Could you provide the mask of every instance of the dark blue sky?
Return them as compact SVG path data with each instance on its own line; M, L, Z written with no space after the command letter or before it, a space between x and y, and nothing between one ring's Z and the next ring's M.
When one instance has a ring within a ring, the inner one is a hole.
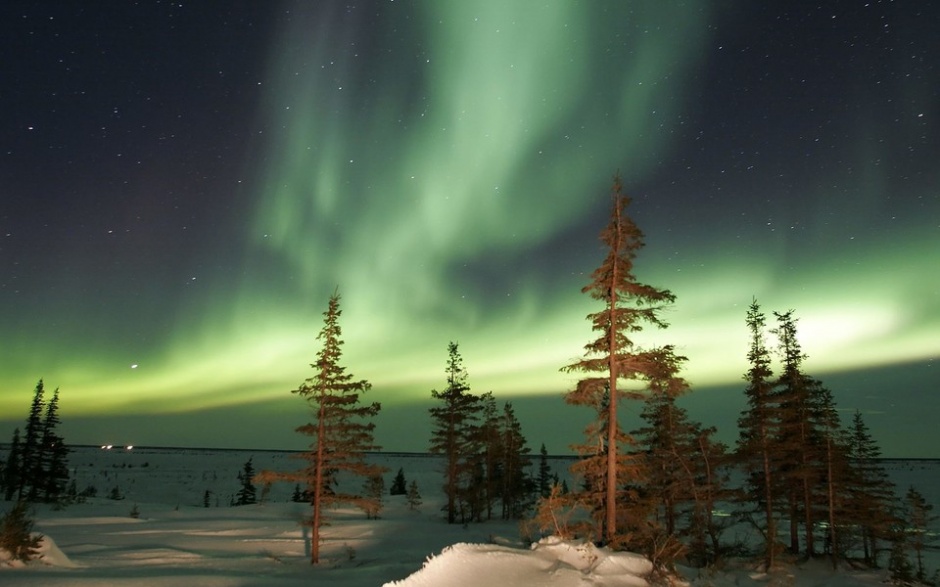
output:
M808 371L832 388L843 411L862 410L889 455L933 457L939 436L922 414L936 410L940 320L940 137L939 8L931 3L656 2L442 3L431 2L127 3L12 2L0 6L3 87L0 97L0 328L7 342L0 356L0 439L24 418L36 379L61 388L64 425L70 442L296 448L292 428L307 416L290 391L308 376L328 295L340 287L348 369L373 383L372 398L385 404L377 435L389 450L425 450L429 390L443 386L447 342L459 341L473 390L515 402L530 439L560 453L580 436L582 415L560 400L574 382L558 368L578 358L591 335L584 317L595 306L579 291L604 254L596 238L606 219L611 176L619 171L648 244L636 262L639 278L678 295L666 330L639 337L640 344L675 344L689 360L684 373L696 391L687 401L697 417L733 438L746 351L745 308L755 296L767 311L795 309Z

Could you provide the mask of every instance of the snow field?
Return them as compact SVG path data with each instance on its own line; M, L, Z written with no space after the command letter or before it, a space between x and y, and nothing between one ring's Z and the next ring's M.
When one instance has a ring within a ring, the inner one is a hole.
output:
M286 470L300 466L286 452L165 449L103 450L96 448L78 448L69 461L79 490L94 484L99 496L60 510L42 504L35 509L36 530L45 535L41 560L26 566L0 563L0 587L100 587L120 584L132 587L179 587L184 584L217 587L297 586L315 584L324 586L465 587L541 586L552 587L632 587L646 585L649 562L636 554L618 553L548 537L531 546L521 541L518 522L494 521L480 524L448 525L441 519L441 459L425 455L382 454L369 457L387 467L386 489L400 466L409 482L416 479L424 502L418 511L409 510L404 496L387 496L380 520L369 520L354 507L330 511L330 525L323 529L323 565L309 566L309 536L299 523L310 507L288 501L293 487L283 483L272 487L264 504L229 508L228 502L239 486L237 475L250 456L256 471L268 468ZM882 584L886 573L845 569L836 574L822 560L784 569L770 577L753 571L745 561L722 571L685 570L690 585L719 587L793 585L828 585L839 587ZM940 463L933 461L891 461L887 467L902 493L911 483L940 508ZM552 469L566 479L569 459L551 459ZM106 499L113 486L118 486L124 500ZM211 507L202 507L205 490L211 491ZM136 504L140 518L129 516ZM0 512L9 504L0 501Z

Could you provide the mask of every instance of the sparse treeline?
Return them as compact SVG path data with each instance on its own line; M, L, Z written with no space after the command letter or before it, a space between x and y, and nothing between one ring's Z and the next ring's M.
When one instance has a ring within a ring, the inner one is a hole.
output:
M58 429L60 419L58 414L59 390L55 389L50 399L46 400L44 383L41 378L36 385L25 428L22 435L19 428L15 429L5 463L0 461L0 491L6 501L57 502L64 500L69 479L68 458L69 451Z
M857 411L849 428L842 425L832 392L805 372L794 311L775 312L776 327L767 332L766 318L755 300L744 319L750 336L745 394L748 403L739 420L739 436L735 452L714 440L715 429L692 421L676 400L690 389L679 373L685 358L675 354L672 346L642 347L634 339L645 327L666 328L661 314L675 299L669 291L641 283L634 277L633 264L644 237L627 213L630 200L615 177L610 222L600 235L608 254L582 291L603 304L603 309L588 316L598 337L586 345L584 358L563 369L586 374L565 398L569 404L591 407L596 415L585 431L585 443L573 447L582 458L571 467L581 486L566 497L557 488L541 499L538 518L543 528L645 553L661 569L669 569L678 559L698 566L713 563L734 546L723 543L720 535L726 524L742 520L761 532L764 567L773 568L782 549L807 558L825 554L835 564L849 556L872 566L879 565L880 544L892 543L892 574L902 580L905 572L919 582L928 582L922 559L926 506L914 491L904 515L893 487L878 460L881 453ZM621 429L618 412L622 399L642 402L643 427L630 433ZM744 473L744 486L732 488L729 473L736 468ZM898 553L899 543L915 554L915 565ZM719 506L733 510L734 516L715 517ZM768 333L776 336L777 346L771 350L766 341ZM779 374L774 377L773 356L779 357Z
M913 487L903 508L879 460L880 453L859 412L844 427L831 391L805 371L794 311L774 312L775 327L771 328L755 299L743 320L749 335L744 390L746 405L738 421L738 438L734 450L715 440L716 430L692 419L678 401L691 389L680 373L685 360L671 345L642 346L638 339L646 328L667 328L663 315L675 300L673 293L636 280L633 263L644 244L643 234L627 213L630 201L615 177L610 220L600 235L608 253L583 290L603 306L587 317L598 336L585 346L585 356L562 370L584 375L565 397L567 404L592 408L595 416L586 427L584 442L572 447L580 457L570 469L578 484L571 492L550 473L543 444L537 474L531 474L532 455L510 402L498 405L492 393L472 394L457 342L449 343L443 390L432 390L430 453L442 456L443 514L449 524L524 517L535 507L540 528L567 536L579 536L617 548L643 552L664 572L678 561L699 566L713 564L730 551L740 553L747 545L726 543L721 532L732 523L743 523L759 532L762 539L758 552L766 569L774 568L782 552L801 557L829 556L834 566L847 557L875 567L882 553L890 551L889 565L895 578L928 581L922 558L930 509ZM375 450L370 419L379 411L379 404L359 405L359 396L371 386L365 381L353 381L340 365L339 295L330 298L315 375L297 390L314 408L315 422L297 429L313 438L305 469L292 473L262 473L258 479L296 481L295 496L311 502L312 562L316 562L324 507L337 502L357 503L369 517L378 517L385 486L380 470L364 462L365 451ZM352 473L364 477L361 494L339 494L335 488L338 473ZM633 402L644 424L630 432L619 425L622 402ZM412 508L421 502L415 483L407 487L400 469L390 489L393 495L406 494ZM731 481L733 470L744 474L737 487Z
M444 389L432 391L430 453L442 456L443 513L448 523L482 522L493 518L522 519L534 509L541 530L644 553L663 572L679 561L702 567L752 546L723 542L723 530L732 523L746 524L762 537L756 552L767 570L775 568L782 553L807 558L824 555L836 566L846 558L877 568L887 552L887 563L895 582L932 584L922 556L929 543L932 506L911 486L901 500L880 461L881 452L858 411L845 426L830 390L805 371L795 311L775 312L772 329L756 299L743 317L749 340L744 390L746 405L739 418L734 450L715 440L716 429L694 421L678 402L691 388L680 372L685 360L671 345L644 346L637 340L646 328L667 328L663 315L675 300L673 293L638 281L633 264L645 238L627 212L630 204L618 176L613 182L610 221L599 235L607 254L583 290L603 306L587 316L597 337L586 344L584 357L561 370L583 376L565 396L566 404L591 408L593 417L584 431L584 441L572 447L580 457L570 469L578 485L571 490L551 472L543 443L535 476L531 451L510 401L499 406L492 392L473 395L457 342L448 343ZM244 464L233 506L257 503L255 483L294 482L294 500L310 503L311 563L319 563L320 533L330 507L344 502L361 508L369 518L379 518L385 491L384 468L367 462L365 453L377 450L372 420L381 404L360 402L372 385L347 373L342 362L339 293L329 298L313 374L292 392L307 400L312 421L295 429L310 440L300 471L255 473L251 458ZM5 499L19 502L3 521L6 536L30 536L21 501L61 501L68 481L67 448L58 431L58 389L47 403L42 379L37 384L24 431L15 430L6 462L0 463L0 490ZM410 509L423 501L414 480L408 485L401 468L390 486L391 495L405 495ZM625 431L619 422L624 402L632 402L643 423L637 430ZM340 491L340 475L357 475L364 480L358 493ZM743 474L739 485L731 484L733 470Z

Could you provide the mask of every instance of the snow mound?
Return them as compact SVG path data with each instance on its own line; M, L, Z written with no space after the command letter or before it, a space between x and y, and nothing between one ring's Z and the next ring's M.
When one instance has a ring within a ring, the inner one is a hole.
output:
M40 544L38 559L44 564L56 567L65 568L78 568L81 566L72 562L68 557L56 544L48 535L44 535Z
M555 537L543 538L528 551L503 546L459 543L447 548L435 557L430 557L419 571L400 581L387 583L385 587L475 587L483 585L487 587L506 587L524 585L551 587L648 587L646 578L652 570L652 564L644 556L625 552L614 552L596 547L590 543L565 541Z
M53 539L46 535L42 535L36 558L28 564L44 564L50 566L64 568L78 568L81 566L72 562L61 550L55 543ZM0 568L7 567L20 568L27 565L21 561L15 561L6 550L0 549ZM36 537L39 533L33 533Z

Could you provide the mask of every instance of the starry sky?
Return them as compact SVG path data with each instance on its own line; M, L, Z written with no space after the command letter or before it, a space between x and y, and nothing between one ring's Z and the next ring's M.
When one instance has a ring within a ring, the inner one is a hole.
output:
M37 379L60 389L64 436L72 443L296 449L304 442L292 429L308 420L303 401L288 392L310 375L328 296L340 291L346 368L374 385L366 399L383 402L376 438L387 450L427 450L431 390L443 388L448 341L458 341L473 391L513 402L530 443L560 454L577 441L590 414L561 400L575 379L558 369L578 359L592 334L584 316L598 307L579 291L605 255L597 235L608 219L611 177L619 171L647 243L635 263L638 278L677 295L666 330L640 334L640 345L673 344L689 359L683 374L695 389L684 405L730 441L743 400L747 306L755 296L767 313L795 309L807 372L830 386L845 416L859 409L888 456L939 457L940 363L940 4L920 2L579 1L129 2L98 4L12 0L0 6L0 113L0 441L24 421ZM625 407L625 426L635 426L640 405Z

